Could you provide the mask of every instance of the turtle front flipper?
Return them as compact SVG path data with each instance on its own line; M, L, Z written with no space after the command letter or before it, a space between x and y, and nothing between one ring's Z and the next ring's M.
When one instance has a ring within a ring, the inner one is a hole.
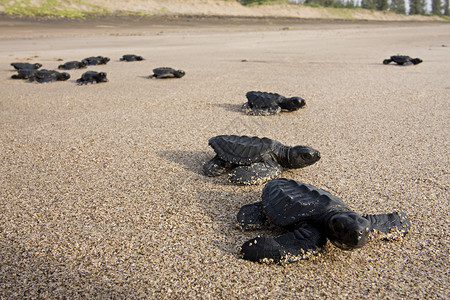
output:
M246 185L254 185L263 184L269 181L278 177L282 173L283 169L281 165L276 162L272 161L267 161L263 162L254 163L248 166L240 166L233 169L229 174L228 178L229 182Z
M221 159L216 155L215 157L203 165L203 171L206 176L208 176L213 177L218 176L224 173L233 167L233 165Z
M261 201L242 206L237 215L238 226L243 230L250 229L258 229L262 227L266 221L266 217L262 209L262 203Z
M326 243L326 235L316 228L306 224L292 231L274 238L268 237L263 237L259 236L244 243L239 250L239 256L244 259L252 261L257 261L261 263L289 263L304 259L308 259L311 255L315 255L321 251Z
M406 214L402 212L395 212L388 214L368 215L362 216L365 218L371 223L372 236L379 238L383 240L391 240L405 235L409 231L410 225L410 221Z

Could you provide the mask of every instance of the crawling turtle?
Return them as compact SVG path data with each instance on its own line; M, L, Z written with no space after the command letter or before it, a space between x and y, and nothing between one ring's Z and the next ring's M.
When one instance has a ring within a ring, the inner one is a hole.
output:
M12 75L11 78L14 79L29 79L32 77L34 77L35 73L39 70L35 69L19 69L17 74Z
M161 68L157 68L153 69L154 74L149 77L152 78L164 79L168 78L180 78L184 76L185 74L186 73L182 70L176 70L172 68L166 67L159 67Z
M273 238L259 236L244 243L239 250L241 257L251 261L283 263L292 262L302 259L306 259L311 255L322 251L328 238L333 244L344 250L350 250L362 247L372 238L377 238L388 240L405 235L409 230L410 222L404 213L395 211L389 214L366 215L361 216L354 212L339 198L326 191L304 183L284 178L279 178L268 183L264 188L262 194L262 201L244 205L237 214L238 225L244 229L271 224L289 230L284 234Z
M398 64L399 65L405 66L412 65L416 65L423 62L423 60L419 58L411 58L410 56L398 55L394 55L396 56L391 56L390 59L385 59L383 62L383 64L388 64L392 62L394 62Z
M263 92L257 91L251 91L246 93L246 97L248 101L242 105L242 110L246 113L250 115L271 115L276 114L283 110L288 111L295 111L305 106L305 100L300 97L295 97L287 98L281 95L274 93Z
M34 75L29 77L29 81L32 82L37 81L35 82L44 83L56 81L65 81L69 79L71 75L65 72L60 72L53 70L49 70L43 69L41 70L37 70L34 74Z
M11 63L11 67L12 65L16 70L27 69L38 69L43 66L41 65L43 64L37 63L31 64L29 63L15 62L17 63Z
M73 69L79 69L86 68L87 64L87 61L83 60L84 61L70 61L58 66L58 69L70 70Z
M120 60L121 61L140 61L145 60L142 56L138 56L133 54L126 54L128 55L123 55L122 59L121 57Z
M77 79L78 86L79 85L84 85L89 83L93 84L94 82L97 83L106 82L108 81L107 76L108 75L104 72L88 71L84 73L83 73L81 77L82 78Z
M85 62L87 66L88 65L98 65L107 64L110 60L110 58L101 56L98 56L94 57L89 57L82 60L82 62Z
M220 135L209 139L209 145L216 151L216 156L203 166L204 174L208 176L218 176L228 171L228 180L233 183L248 185L262 184L279 176L284 168L302 168L313 164L320 159L320 152L308 146L298 146L292 147L286 146L277 141L267 138L230 135Z

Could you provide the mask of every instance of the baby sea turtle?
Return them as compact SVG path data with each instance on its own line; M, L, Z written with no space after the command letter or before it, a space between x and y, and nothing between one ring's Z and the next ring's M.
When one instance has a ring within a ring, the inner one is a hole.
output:
M120 60L121 61L140 61L145 60L142 56L138 56L133 54L126 54L128 55L123 55L122 59L121 57Z
M49 70L43 69L41 70L37 70L34 74L34 75L29 77L29 81L32 82L37 81L35 82L44 83L56 81L65 81L69 79L71 75L65 72L60 72L53 70Z
M33 75L39 70L35 69L20 69L16 71L18 71L18 74L15 74L10 77L13 79L28 79L35 76Z
M251 91L246 93L246 97L248 101L242 105L242 110L246 113L250 115L271 115L276 114L283 110L288 111L295 111L305 106L305 100L300 97L295 97L287 98L281 95L274 93L263 92L257 91Z
M94 57L89 57L82 60L82 62L85 62L87 66L88 65L98 65L107 64L110 60L110 58L101 56L98 56Z
M229 182L247 185L251 185L262 184L279 176L284 168L302 168L313 164L320 159L320 152L308 146L298 146L292 147L286 146L277 141L267 138L230 135L220 135L209 139L209 145L216 151L216 156L203 166L204 174L208 176L218 176L229 171L228 178Z
M84 61L70 61L58 66L58 69L70 70L73 69L79 69L86 68L87 64L87 61L83 60Z
M423 60L419 58L411 58L410 56L398 55L394 55L396 56L391 56L390 59L385 59L383 62L383 64L388 64L392 62L394 62L398 64L399 65L405 66L412 65L416 65L423 62Z
M259 236L248 241L240 247L239 253L242 258L252 261L282 263L292 262L302 259L306 259L311 255L322 251L328 238L333 244L344 250L350 250L364 246L368 240L375 237L386 240L394 239L404 235L409 231L410 221L403 212L395 212L388 214L367 215L361 216L354 212L339 198L326 191L304 183L283 178L270 181L264 188L262 194L262 201L244 205L237 214L238 225L244 229L272 224L288 230L285 234L273 238Z
M168 78L180 78L184 76L185 74L186 73L182 70L176 70L172 68L166 67L159 67L161 68L157 68L153 69L154 74L149 77L152 78L164 79Z
M81 77L82 78L77 79L78 86L79 85L84 85L89 83L93 84L94 82L97 83L106 82L108 81L107 76L108 75L104 72L88 71L84 73L83 73Z
M15 63L11 63L11 64L16 70L27 69L38 69L43 66L39 63L29 64L31 63L25 63L17 62Z

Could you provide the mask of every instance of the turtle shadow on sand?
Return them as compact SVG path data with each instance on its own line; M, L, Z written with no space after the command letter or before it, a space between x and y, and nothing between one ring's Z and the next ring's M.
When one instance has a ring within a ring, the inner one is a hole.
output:
M231 192L221 188L202 190L197 193L197 203L202 210L205 216L213 222L215 235L220 237L214 238L214 247L238 260L238 250L243 242L253 237L255 233L254 231L244 231L239 228L236 216L241 206L254 201L257 201L260 194L260 188L255 189L241 189L240 192ZM283 232L273 228L266 228L257 232L264 235L280 234Z
M224 178L214 177L209 177L205 175L203 170L204 166L213 156L212 152L206 151L177 150L166 150L164 151L159 151L156 153L159 157L163 159L168 160L182 166L187 171L198 175L198 178L205 182L210 182L216 186L225 186L236 185L222 179Z
M237 186L219 179L204 176L202 169L203 163L209 160L211 155L208 151L166 150L155 153L162 159L173 162L181 166L190 173L184 179L178 178L180 184L189 184L193 179L197 180L201 180L202 184L197 184L193 196L201 210L207 219L211 220L215 229L215 235L220 236L215 238L214 247L226 254L237 258L237 247L244 241L252 237L253 232L245 232L239 229L237 222L236 215L242 205L256 201L260 195L260 191L261 187L250 186L246 187L237 187L239 192L230 191L230 189L235 189ZM267 230L261 232L269 234L274 232Z
M203 176L202 166L204 162L208 159L208 154L206 151L184 150L166 150L162 151L157 151L157 155L162 158L171 161L180 165L186 170Z
M215 106L231 112L237 112L242 113L242 108L241 110L242 104L237 104L225 103L221 103L219 104L212 104Z

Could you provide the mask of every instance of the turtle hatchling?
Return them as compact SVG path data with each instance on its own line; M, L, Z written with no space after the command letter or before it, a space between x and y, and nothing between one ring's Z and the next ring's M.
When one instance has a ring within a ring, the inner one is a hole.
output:
M35 82L44 83L58 81L65 81L69 79L71 75L65 72L60 72L53 70L49 70L43 69L41 70L36 70L36 72L34 72L34 75L29 77L29 81L32 82L37 81Z
M32 77L34 77L35 73L39 70L35 69L20 69L16 71L18 72L18 73L11 76L12 79L29 79Z
M182 70L176 70L172 68L166 67L162 67L153 69L154 74L149 77L152 78L164 79L168 78L180 78L184 76L185 74L186 73Z
M242 110L249 115L271 115L279 113L281 111L295 111L305 106L305 100L300 97L295 97L287 98L281 95L274 93L263 92L257 91L251 91L246 93L246 97L248 101L242 105Z
M14 63L11 63L11 67L12 65L16 70L27 69L38 69L43 66L39 63L29 64L31 63L25 63L18 62Z
M98 56L94 57L89 57L82 60L82 62L85 62L87 66L88 65L98 65L107 64L110 60L110 58L101 56Z
M404 213L395 211L392 213L361 216L352 210L339 198L326 191L305 183L284 178L279 178L268 183L264 188L262 194L262 201L244 205L237 214L238 225L243 229L258 228L269 224L284 228L288 232L276 237L267 237L259 236L244 243L239 250L239 256L247 260L268 263L287 263L309 258L309 257L322 251L328 239L336 246L344 250L350 250L362 247L371 239L378 238L384 240L391 240L405 235L409 230L410 222Z
M394 62L398 64L399 65L405 66L412 65L416 65L423 62L423 60L419 58L411 58L410 56L400 55L394 55L396 56L391 56L390 59L385 59L383 62L383 64L388 64L392 62Z
M320 159L320 152L308 146L298 146L292 147L286 146L277 141L264 137L265 138L231 135L220 135L209 139L209 144L214 150L217 155L208 162L204 164L203 169L205 175L210 176L218 176L228 171L228 181L234 183L246 185L255 185L264 183L278 177L285 168L302 168L313 164Z
M87 61L83 60L84 61L70 61L58 66L58 69L70 70L73 69L79 69L86 68L87 64Z
M79 85L85 85L89 83L93 84L94 83L108 82L107 75L105 72L88 71L84 73L83 73L81 77L82 78L77 79L78 86Z
M120 60L121 61L129 61L127 62L136 61L140 61L145 60L142 56L138 56L133 54L126 54L128 55L123 55L122 59L121 57Z

